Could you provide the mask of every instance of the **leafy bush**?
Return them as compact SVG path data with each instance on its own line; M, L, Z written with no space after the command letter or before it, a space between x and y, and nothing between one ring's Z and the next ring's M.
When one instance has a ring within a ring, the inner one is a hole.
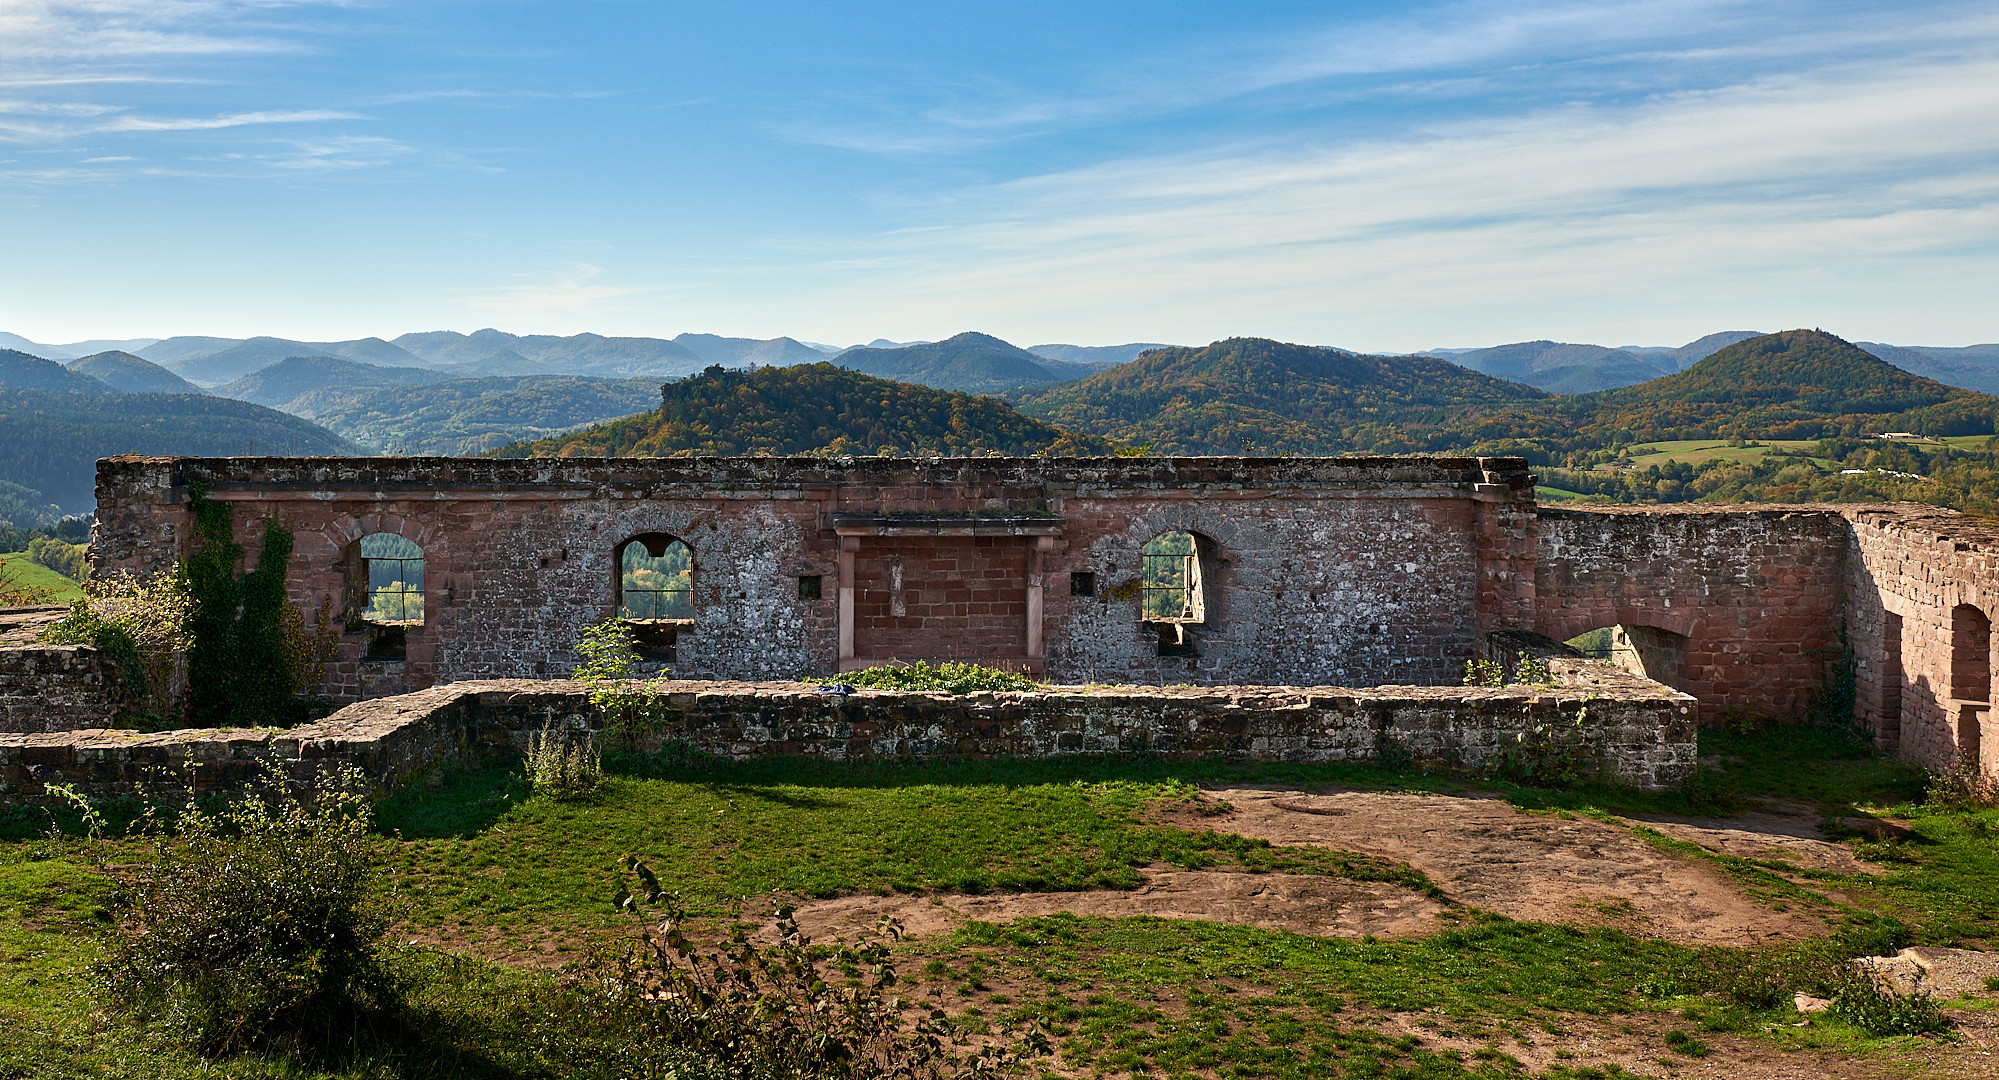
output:
M1878 1036L1931 1034L1949 1030L1952 1024L1931 995L1919 986L1914 993L1900 994L1885 986L1875 978L1849 969L1838 981L1827 1011L1833 1018L1855 1025L1870 1034Z
M312 1057L335 1054L396 1009L399 994L383 963L382 940L389 927L390 904L375 875L379 852L358 772L322 773L308 792L297 792L274 764L248 792L217 813L188 805L129 891L114 953L97 971L112 1001L143 1018L159 1022L205 1053L219 1055L251 1050L277 1050Z
M142 696L144 712L163 718L178 712L182 683L182 658L191 641L189 629L195 606L183 578L163 571L150 576L119 574L84 582L85 597L72 603L70 613L43 631L40 640L53 644L88 644L101 648L122 664L129 680Z
M875 667L841 676L843 681L854 686L885 690L926 691L941 691L956 695L984 692L1034 691L1041 685L1027 675L999 670L962 662L946 662L935 667L920 661L912 664Z
M898 981L887 941L817 945L801 933L786 909L779 912L775 943L761 944L737 924L721 944L704 948L688 938L686 909L640 860L627 855L617 906L638 915L657 914L655 927L634 941L593 952L578 988L594 994L608 1026L633 1043L689 1051L715 1062L716 1075L751 1080L935 1077L954 1074L964 1062L950 1050L941 1011L914 1022L907 1018L908 1003L891 995ZM988 1045L975 1052L972 1063L990 1068L1012 1061L1009 1052ZM882 928L890 939L899 936L899 927L886 919Z
M629 745L641 732L654 728L660 719L660 682L668 674L663 669L654 680L641 681L636 678L641 658L634 633L626 621L613 617L586 628L575 648L583 661L572 671L572 678L591 685L589 700L605 717L607 734Z
M602 763L593 740L587 735L580 741L567 738L549 721L530 741L527 757L527 776L534 791L560 800L580 797L594 791L602 780Z

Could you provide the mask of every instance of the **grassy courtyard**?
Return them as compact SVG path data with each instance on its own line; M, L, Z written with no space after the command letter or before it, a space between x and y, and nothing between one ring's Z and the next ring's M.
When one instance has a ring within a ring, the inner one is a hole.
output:
M642 923L613 905L620 858L637 854L713 933L774 895L794 901L859 894L928 896L1128 890L1162 867L1321 876L1435 897L1438 887L1410 867L1354 851L1279 845L1202 826L1215 787L1254 785L1443 793L1496 789L1520 809L1557 818L1726 812L1768 795L1808 800L1830 818L1894 814L1910 829L1905 839L1849 841L1885 873L1844 876L1694 850L1765 905L1811 906L1828 914L1825 935L1753 949L1690 946L1611 927L1516 921L1452 902L1447 929L1412 939L1329 938L1220 922L1059 914L963 924L949 933L895 943L902 992L965 1032L1006 1033L1036 1048L1021 1075L1548 1077L1616 1076L1621 1068L1567 1049L1600 1038L1639 1048L1638 1075L1668 1076L1719 1039L1749 1040L1791 1054L1887 1062L1943 1043L1904 1036L1877 1038L1822 1018L1802 1028L1788 1002L1760 993L1759 972L1826 970L1845 956L1915 943L1984 945L1999 935L1999 812L1924 807L1921 775L1834 734L1708 735L1703 755L1720 765L1688 794L1656 797L1611 790L1540 790L1373 767L1253 767L1131 759L861 766L791 761L746 764L626 758L592 795L560 802L532 793L511 763L420 784L377 810L381 868L402 905L395 958L423 1024L422 1038L389 1039L329 1068L243 1056L212 1064L102 1007L88 967L103 955L121 880L150 853L146 842L78 838L50 839L42 811L9 814L0 848L0 1013L14 1037L0 1041L0 1076L619 1076L612 1060L563 1018L562 982L592 947L633 933Z

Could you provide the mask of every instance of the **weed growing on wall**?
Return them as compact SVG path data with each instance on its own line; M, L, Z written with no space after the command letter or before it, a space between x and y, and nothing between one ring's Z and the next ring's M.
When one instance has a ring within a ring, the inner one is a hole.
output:
M660 684L668 674L663 668L653 680L638 680L637 675L641 659L633 630L625 620L614 617L586 628L575 647L582 661L572 672L572 678L590 685L589 699L605 718L607 736L629 744L642 734L659 729L664 720Z
M1983 772L1975 759L1960 757L1953 768L1932 774L1923 800L1932 807L1955 810L1978 810L1999 807L1999 780Z
M1589 716L1589 703L1586 699L1571 715L1564 715L1558 707L1553 717L1535 717L1531 704L1527 706L1527 722L1495 758L1490 768L1493 773L1521 783L1545 787L1567 787L1600 779L1603 771L1598 755L1587 745L1586 733Z
M1462 685L1470 687L1499 688L1509 685L1551 685L1554 681L1552 672L1546 660L1523 651L1519 653L1514 670L1510 676L1501 662L1481 659L1467 660Z
M160 837L156 859L131 883L113 954L96 971L111 1000L137 1017L177 1033L205 1054L220 1055L253 1050L278 1050L312 1058L336 1053L376 1018L394 1012L398 993L383 964L383 939L391 922L388 898L376 876L380 842L370 831L370 807L359 772L322 773L308 791L298 791L275 765L268 765L260 783L218 813L191 804L182 810L171 832Z
M970 663L950 661L934 667L920 661L911 664L874 667L842 676L842 681L854 686L885 690L918 691L939 691L955 695L985 692L1032 691L1042 687L1028 675L999 670Z
M182 686L180 663L190 641L189 627L196 607L183 577L164 572L145 577L124 573L84 583L85 598L73 602L69 613L43 631L41 640L50 644L91 645L103 650L122 667L129 683L141 697L141 711L154 720L169 720L178 713Z

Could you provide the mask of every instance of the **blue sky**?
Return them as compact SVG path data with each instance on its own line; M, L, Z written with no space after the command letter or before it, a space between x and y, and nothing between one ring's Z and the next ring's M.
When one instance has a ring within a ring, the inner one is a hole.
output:
M1670 0L1561 3L775 3L120 0L0 0L0 328L43 341L198 333L327 339L433 329L790 336L838 344L981 329L1020 343L1196 342L1243 334L1387 351L1544 338L1612 344L1679 344L1712 330L1820 326L1854 339L1944 345L1999 340L1999 10L1991 4Z

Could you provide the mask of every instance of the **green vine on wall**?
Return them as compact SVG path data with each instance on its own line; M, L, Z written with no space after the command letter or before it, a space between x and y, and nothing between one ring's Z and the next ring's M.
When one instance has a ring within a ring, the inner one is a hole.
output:
M212 501L196 486L191 501L195 527L195 550L180 566L196 608L189 625L191 641L188 653L189 720L200 726L276 726L298 720L301 708L297 700L299 665L288 645L287 627L293 618L284 584L295 536L273 516L264 523L261 549L254 568L239 577L236 571L245 551L234 539L233 511L229 504Z

